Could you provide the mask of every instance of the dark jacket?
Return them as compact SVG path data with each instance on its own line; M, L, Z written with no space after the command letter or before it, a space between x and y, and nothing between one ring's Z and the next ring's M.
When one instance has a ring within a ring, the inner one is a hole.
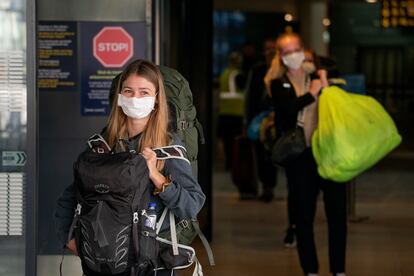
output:
M292 84L286 76L284 76L279 79L276 79L271 82L271 86L272 100L274 108L275 114L275 123L277 135L278 136L287 131L295 128L297 123L298 112L308 105L314 102L315 99L310 92L306 92L304 95L297 97L296 93Z
M157 215L160 217L165 206L167 206L177 217L182 219L195 218L205 202L205 196L193 175L191 167L186 161L177 159L167 159L162 173L167 176L171 176L172 184L167 187L164 192L156 196L152 195L150 201L157 203ZM64 246L67 242L69 229L73 218L76 205L75 188L74 184L70 184L64 191L62 195L58 198L54 218L59 240ZM135 137L129 141L129 148L136 148L139 138ZM178 136L174 135L173 140L171 144L183 145ZM165 220L161 230L169 228L169 220Z
M262 112L266 110L270 110L271 105L271 101L266 91L264 83L264 78L269 67L264 63L262 63L257 65L251 70L248 81L246 91L245 112L246 122L249 123L253 120L253 118Z

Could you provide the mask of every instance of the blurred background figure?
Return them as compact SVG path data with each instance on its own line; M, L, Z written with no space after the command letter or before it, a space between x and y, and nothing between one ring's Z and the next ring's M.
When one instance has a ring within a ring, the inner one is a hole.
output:
M246 126L249 126L254 118L263 112L271 112L272 106L271 99L266 91L264 83L264 78L273 58L275 54L275 39L269 38L264 41L263 46L263 51L264 61L257 64L251 69L246 86L245 117ZM262 185L262 193L259 197L259 200L266 202L271 202L275 196L273 191L277 183L277 171L271 162L269 149L266 149L262 141L259 139L254 141L254 152L256 157L256 161L258 173L258 177Z
M233 145L234 139L237 135L241 134L242 130L244 107L244 89L245 77L241 69L243 58L239 52L232 52L228 59L228 65L221 74L219 80L220 93L218 127L218 137L222 140L224 149L225 167L226 171L230 169L232 165Z
M247 76L250 71L256 64L258 60L257 58L256 49L254 43L251 41L246 41L241 48L241 51L243 59L242 66L241 68L244 74ZM244 83L243 87L244 87L246 83Z

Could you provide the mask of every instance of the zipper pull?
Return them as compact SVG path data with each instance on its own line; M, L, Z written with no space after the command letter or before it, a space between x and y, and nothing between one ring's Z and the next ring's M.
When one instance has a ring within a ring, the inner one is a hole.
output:
M134 224L138 223L139 219L138 216L138 212L134 212L133 215L133 222Z
M78 217L81 213L81 209L82 207L80 203L78 203L75 211L75 216L78 215Z
M149 217L145 209L144 208L141 212L141 216L145 216L143 217L149 218Z

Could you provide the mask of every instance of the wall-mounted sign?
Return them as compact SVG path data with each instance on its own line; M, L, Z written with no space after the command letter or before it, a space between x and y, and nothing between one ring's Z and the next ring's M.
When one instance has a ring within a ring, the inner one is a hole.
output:
M124 28L117 26L119 27L104 27L93 39L93 56L105 67L120 67L124 66L127 61L132 57L134 53L134 49L133 44L134 40Z
M77 53L77 22L55 21L40 21L38 25L38 58L39 62L38 69L38 86L40 91L71 91L75 92L78 88Z
M80 22L80 46L81 93L81 114L85 116L107 116L110 110L108 97L112 79L131 61L138 58L145 58L146 39L145 22L129 22L125 23L107 22Z
M381 5L381 23L382 27L386 28L391 27L414 27L414 0L382 0Z
M26 162L27 158L26 153L23 151L3 151L2 154L2 166L24 166Z

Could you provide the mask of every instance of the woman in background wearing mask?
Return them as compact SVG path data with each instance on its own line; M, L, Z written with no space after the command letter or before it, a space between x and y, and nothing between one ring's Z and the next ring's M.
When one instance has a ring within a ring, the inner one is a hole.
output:
M288 214L292 232L296 235L298 252L301 265L305 275L317 275L319 270L314 238L313 225L319 191L322 190L328 226L329 238L329 249L330 271L336 276L345 276L345 268L346 236L347 229L346 206L346 190L345 183L335 183L321 178L317 171L317 167L311 149L311 137L317 125L317 110L318 96L322 88L328 86L325 70L319 70L311 80L311 74L315 67L305 60L305 51L300 37L292 32L280 36L276 41L276 55L264 80L274 103L276 131L279 136L286 131L299 127L303 129L307 148L298 158L285 167L288 185ZM313 56L308 54L308 58Z
M117 91L111 111L106 130L102 135L115 152L134 151L141 154L145 158L149 173L150 182L153 186L150 201L157 204L157 217L160 217L164 207L168 206L177 217L182 219L195 218L205 202L205 196L193 175L190 164L183 160L177 159L157 160L156 154L151 148L173 145L183 145L178 136L168 132L168 107L161 73L155 65L145 60L137 60L128 65L121 75ZM71 184L57 201L57 207L55 213L55 219L60 240L71 252L77 255L77 250L74 238L66 243L70 226L76 205L74 184ZM82 266L85 275L100 275L89 270L83 262ZM157 275L172 275L170 270L157 271ZM122 275L130 275L130 271Z

